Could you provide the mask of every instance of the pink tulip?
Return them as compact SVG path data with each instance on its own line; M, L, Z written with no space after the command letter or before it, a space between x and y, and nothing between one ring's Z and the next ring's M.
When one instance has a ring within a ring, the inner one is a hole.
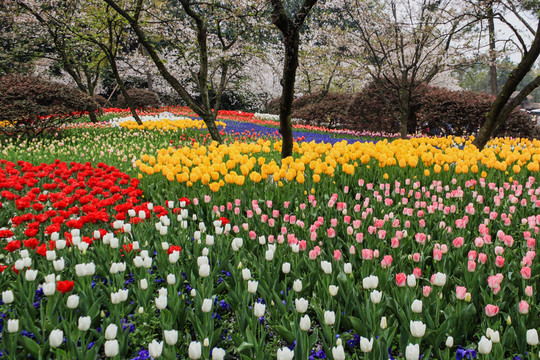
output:
M439 249L433 249L433 257L434 261L440 261L442 258L442 251Z
M298 242L299 246L299 250L301 251L305 251L307 247L307 242L305 240L301 240Z
M228 211L232 210L233 206L232 202L227 202L227 209Z
M399 246L399 240L395 237L391 239L391 247L394 248L398 248Z
M272 211L272 215L275 219L276 218L279 216L279 210L274 210Z
M483 247L484 243L484 241L482 237L476 237L474 243L475 241L475 246L479 248Z
M485 312L486 316L491 317L492 317L498 314L499 310L499 307L491 304L489 304L485 306Z
M315 260L316 259L318 254L317 253L315 250L310 250L309 253L309 257L311 260Z
M459 248L462 246L463 246L464 242L464 238L462 237L458 237L454 239L453 242L454 247Z
M266 223L268 219L268 215L264 214L262 215L261 216L261 221L262 223Z
M384 256L382 261L381 262L381 267L383 268L387 268L391 266L393 259L391 255L388 255Z
M533 290L532 285L531 287L530 285L525 288L525 295L529 297L532 297L533 295Z
M281 234L285 235L288 232L287 227L283 226L281 228Z
M247 223L243 223L242 226L243 230L246 231L249 229L249 224Z
M277 236L277 240L278 244L280 244L284 243L285 239L284 240L284 235L280 234Z
M478 256L478 260L481 264L485 264L487 260L487 255L484 253L480 253Z
M380 230L379 229L378 234L379 239L383 240L386 236L386 230Z
M327 236L330 238L334 238L336 235L335 230L332 228L328 228L327 231Z
M369 260L373 259L373 250L369 249L362 249L362 256L363 260Z
M349 251L350 254L352 255L356 254L356 249L354 245L351 245Z
M531 268L527 266L525 266L521 268L520 272L523 278L526 279L530 279L531 275Z
M334 250L334 258L336 261L340 261L342 257L342 254L340 250L339 249L335 249L337 250Z
M239 207L235 207L234 209L234 213L235 215L239 215L240 213L240 209Z
M415 262L419 262L421 258L420 253L414 253L413 256L413 261Z
M256 232L252 230L253 231L249 231L249 236L251 240L255 240L257 236Z
M234 225L232 229L234 233L239 233L240 230L238 226L236 225Z
M247 210L246 213L247 218L252 218L253 216L253 211L251 210Z
M350 224L351 220L351 216L347 215L345 216L344 217L344 223L349 224Z
M424 245L426 241L427 237L425 233L416 233L415 235L415 239L419 244Z
M274 227L275 225L275 219L271 218L268 220L268 223L269 227Z
M423 286L423 296L425 297L429 297L430 294L432 289L431 286Z
M527 314L529 311L529 305L526 300L522 300L519 304L519 310L520 314Z
M284 208L289 208L290 204L290 202L289 201L285 201L284 204ZM312 196L311 194L310 196Z
M474 260L470 260L468 261L467 270L470 272L474 272L476 269L476 262Z
M273 204L272 200L268 200L267 199L266 204L268 208L272 208Z
M268 237L268 241L269 243L273 243L275 238L274 235L269 235Z
M310 235L310 239L311 241L315 241L317 238L317 233L315 232L311 232Z
M457 286L456 289L456 298L459 300L464 300L466 295L467 291L466 287L461 286Z
M365 234L361 233L357 233L355 237L356 237L357 244L358 243L362 243L363 241L363 235Z
M305 203L301 203L299 206L300 210L305 210L306 206L306 204ZM314 204L313 206L315 206Z
M477 254L477 252L473 250L470 250L468 253L468 259L471 260L476 260Z
M534 238L530 237L528 238L527 239L527 247L530 249L534 249L536 245L536 240Z
M397 274L396 275L396 283L398 287L403 287L405 286L407 277L406 276L404 273L399 273Z
M505 262L505 258L501 256L497 256L495 261L495 265L500 268L502 268L503 267Z
M421 276L421 269L417 267L413 269L413 274L418 280Z

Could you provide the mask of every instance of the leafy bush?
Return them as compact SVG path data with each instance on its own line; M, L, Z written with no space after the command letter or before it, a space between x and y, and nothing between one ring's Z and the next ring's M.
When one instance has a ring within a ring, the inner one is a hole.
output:
M299 118L304 120L311 125L320 126L343 127L344 124L350 122L346 110L353 99L352 95L341 93L329 93L324 96L320 93L316 93L311 95L298 98L293 102L293 118Z
M145 89L130 89L126 91L131 99L132 99L134 107L138 109L155 108L161 106L159 96L155 92ZM125 108L129 107L127 103L124 98L123 94L118 95L118 106L121 108Z
M62 125L80 116L85 111L95 111L99 106L91 97L72 87L65 85L44 80L40 78L26 75L13 75L0 77L0 123L0 133L6 136L30 138L51 133L57 130Z

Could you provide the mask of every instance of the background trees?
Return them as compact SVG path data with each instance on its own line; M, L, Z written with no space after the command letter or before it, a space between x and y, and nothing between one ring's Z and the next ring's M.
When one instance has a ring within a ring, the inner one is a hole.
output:
M339 122L339 106L325 114L328 104L345 99L331 93L338 92L352 95L372 82L390 114L399 120L402 137L418 130L415 103L419 88L429 83L446 85L452 81L447 70L451 70L465 89L495 93L493 76L496 72L498 96L524 90L518 98L501 98L502 108L494 111L495 124L500 123L513 106L535 86L536 75L525 62L518 73L524 77L514 88L516 73L509 75L519 61L513 52L520 51L524 58L531 59L537 23L538 1L496 0L483 1L431 0L414 1L396 0L240 0L177 0L165 2L134 0L51 1L5 0L0 6L0 45L9 50L0 54L0 73L35 71L39 63L49 77L59 76L89 95L122 93L122 99L129 100L128 89L143 88L160 92L162 103L189 105L205 121L214 139L221 140L214 122L219 108L263 111L272 98L280 97L284 105L298 96L308 95L311 110L303 113L324 116L326 122ZM282 106L282 132L284 136L284 157L293 144L289 135L291 107ZM494 124L479 135L492 134ZM436 82L441 73L445 80ZM327 105L318 108L321 101ZM322 100L329 95L332 100Z

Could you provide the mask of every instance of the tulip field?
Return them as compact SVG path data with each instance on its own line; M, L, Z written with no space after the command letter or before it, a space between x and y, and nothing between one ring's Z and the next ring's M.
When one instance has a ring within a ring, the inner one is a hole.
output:
M296 125L293 157L280 160L281 140L275 122L253 114L226 112L217 122L225 143L212 142L203 123L186 111L143 116L143 127L121 114L101 124L79 123L61 130L53 137L26 141L0 138L0 352L5 359L335 359L540 359L540 262L536 252L540 238L540 140L496 138L480 152L471 144L472 138L453 137L396 139L388 134L362 134Z

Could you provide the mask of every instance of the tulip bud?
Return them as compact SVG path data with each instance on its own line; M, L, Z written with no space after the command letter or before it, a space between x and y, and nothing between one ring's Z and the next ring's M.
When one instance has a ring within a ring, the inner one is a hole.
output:
M207 338L206 337L203 341L203 345L204 347L208 347L210 345L209 343L209 339Z
M300 320L300 329L307 332L310 329L311 325L311 321L308 315L304 315Z
M17 333L19 330L19 319L9 319L7 322L7 329L9 333Z
M176 283L176 279L175 274L168 274L167 279L167 283L170 285L174 285Z
M202 305L202 311L205 313L211 312L213 303L212 299L204 299Z
M325 311L324 316L324 320L326 324L331 326L334 325L335 321L335 312L333 311Z
M387 328L387 319L384 315L381 319L380 324L381 329L383 329L383 330Z
M265 304L259 303L255 303L253 307L254 311L254 315L258 318L263 317L265 312L266 306Z
M243 280L247 281L251 279L251 271L248 269L246 268L242 270L242 276Z
M454 340L452 336L448 336L446 340L446 347L450 348L453 347L454 341Z

